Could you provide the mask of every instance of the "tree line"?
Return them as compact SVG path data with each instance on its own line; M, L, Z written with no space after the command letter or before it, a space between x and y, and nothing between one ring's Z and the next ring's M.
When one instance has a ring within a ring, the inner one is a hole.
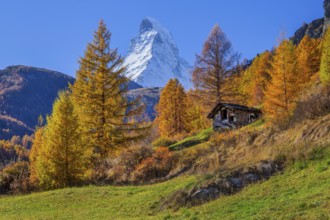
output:
M292 41L285 39L281 40L278 46L270 51L266 51L260 54L253 60L252 64L247 67L239 63L239 54L234 51L231 43L218 25L215 25L204 44L201 54L196 56L196 61L192 76L194 88L188 92L188 97L194 101L187 106L186 95L181 94L183 102L177 102L175 98L173 85L180 85L178 81L170 80L162 92L160 102L157 109L158 115L157 120L161 136L166 137L184 132L191 131L191 123L195 120L192 116L186 113L197 106L201 107L197 113L201 119L200 123L209 111L219 102L227 102L237 104L241 104L256 107L262 110L264 114L263 120L268 124L275 126L284 126L288 124L295 111L297 104L301 99L303 94L319 81L323 84L324 88L328 88L330 80L330 30L326 31L323 39L315 39L305 36L298 45L294 45ZM204 124L197 123L196 129L200 129L208 123ZM183 112L180 117L175 116L176 110ZM178 123L184 127L177 128Z
M218 102L227 102L252 106L262 109L264 113L264 120L268 123L274 125L287 124L296 107L296 103L304 92L319 81L328 89L330 82L329 72L330 64L330 31L327 31L323 39L312 39L306 36L297 46L288 40L282 40L278 46L270 51L266 51L255 58L250 66L239 64L239 54L233 50L232 44L218 25L213 28L204 44L201 54L196 56L196 63L192 73L193 89L186 91L177 79L171 79L161 92L160 100L156 108L157 116L152 125L144 120L142 114L144 107L140 99L129 101L126 98L128 78L124 77L125 68L122 64L123 60L119 55L116 49L111 48L111 34L102 20L91 43L87 45L84 55L80 59L75 83L69 86L69 90L60 92L58 97L53 106L52 114L46 118L46 124L36 128L33 144L29 155L30 167L30 181L33 185L43 189L59 188L76 185L89 181L97 175L101 175L108 158L115 157L124 149L137 145L155 130L153 137L169 138L182 137L190 133L209 127L211 122L205 117Z
M91 179L91 174L100 167L103 160L116 153L118 149L127 146L130 142L137 141L146 136L149 126L140 123L136 120L141 114L144 107L139 100L128 101L126 98L128 79L122 75L125 69L122 65L123 61L116 49L111 49L110 45L111 35L103 21L101 21L92 42L87 45L84 56L79 59L80 67L76 74L76 82L66 91L60 92L58 97L53 106L52 115L48 116L46 125L37 129L35 133L35 137L30 155L31 171L30 180L36 185L45 189L66 187L78 184L87 179Z

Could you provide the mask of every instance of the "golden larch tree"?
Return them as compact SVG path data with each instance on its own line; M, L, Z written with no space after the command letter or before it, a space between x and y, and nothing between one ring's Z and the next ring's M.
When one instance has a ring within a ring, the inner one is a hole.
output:
M38 127L35 132L34 135L34 137L31 149L29 154L30 168L30 182L33 186L37 186L39 185L38 170L38 160L40 152L40 149L44 146L43 135L44 130L42 127Z
M189 123L190 127L191 126L190 130L193 131L197 131L203 129L204 129L210 126L210 120L206 117L209 112L205 109L195 96L193 90L189 90L187 93L187 104L188 108L187 111Z
M310 83L311 82L311 78L314 74L318 73L320 69L321 55L321 40L319 39L313 39L307 36L305 36L299 44L296 50L297 61L297 65L299 73L299 80L301 84L306 85Z
M36 140L42 141L41 147L33 149L38 152L31 154L36 156L32 162L35 161L36 165L36 175L41 187L49 189L52 188L61 188L78 184L82 179L87 166L87 161L85 156L86 150L85 146L81 143L78 118L74 110L74 106L68 92L60 92L58 99L54 102L52 115L47 118L47 124L42 135L39 129L36 134Z
M298 81L299 76L297 69L297 63L295 53L295 47L291 41L285 40L277 47L275 53L272 64L272 68L270 72L272 79L267 88L263 109L265 113L267 119L270 123L281 124L285 124L288 120L292 114L295 108L298 94L300 89L300 85Z
M82 133L83 143L91 148L97 157L105 158L118 149L124 146L128 142L140 139L147 135L148 126L145 126L136 119L143 113L144 105L140 103L140 99L129 101L126 98L129 79L124 76L125 68L123 65L123 60L118 53L116 49L111 49L110 45L111 35L103 21L101 21L97 31L95 32L93 41L88 44L84 56L80 58L80 67L76 74L76 80L73 86L71 86L74 103L76 105L80 122L83 129Z
M187 96L182 85L181 85L177 79L170 79L162 91L160 97L160 101L156 107L157 115L156 121L158 124L158 128L159 132L162 137L172 137L176 135L185 133L189 131L191 127L188 120L188 113Z
M243 74L241 83L242 83L243 92L247 100L246 104L250 106L258 106L262 105L264 97L265 90L267 86L271 79L269 72L271 68L272 55L268 50L256 57L253 61L251 65Z
M320 78L323 84L327 86L330 86L330 29L328 28L323 38L322 53L321 63L320 72Z
M212 30L207 39L204 45L201 55L196 56L196 60L195 67L193 73L193 81L195 90L199 92L199 96L205 107L212 108L216 103L221 102L227 100L231 98L231 90L226 89L225 85L225 80L228 76L232 75L234 68L238 64L239 55L235 52L233 50L231 42L228 40L225 34L218 25L215 25Z

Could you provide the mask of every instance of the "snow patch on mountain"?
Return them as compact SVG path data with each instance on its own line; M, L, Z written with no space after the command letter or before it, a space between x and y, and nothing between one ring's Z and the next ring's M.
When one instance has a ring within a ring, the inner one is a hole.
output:
M179 51L172 36L172 34L157 21L149 17L143 19L140 25L139 35L132 39L129 51L124 61L124 64L127 69L125 74L137 83L145 87L164 87L170 78L174 78L178 79L186 89L191 88L192 84L190 79L191 73L191 66L184 59L179 56Z

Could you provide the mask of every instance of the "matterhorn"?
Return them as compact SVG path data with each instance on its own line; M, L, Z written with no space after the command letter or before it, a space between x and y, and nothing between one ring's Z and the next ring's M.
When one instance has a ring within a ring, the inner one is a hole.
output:
M191 87L191 67L184 59L179 56L179 51L171 33L156 20L152 18L148 17L143 19L140 25L139 34L131 40L130 48L126 57L125 56L124 64L127 68L125 74L132 80L144 87L164 87L170 78L177 78L187 90Z

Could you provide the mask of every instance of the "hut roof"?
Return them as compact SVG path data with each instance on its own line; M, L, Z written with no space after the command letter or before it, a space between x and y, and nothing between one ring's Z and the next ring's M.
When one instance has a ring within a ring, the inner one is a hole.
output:
M261 111L259 109L245 106L236 104L228 103L218 103L208 115L207 118L211 119L212 118L220 111L220 109L224 107L231 110L236 110L249 112L254 113L261 113Z

